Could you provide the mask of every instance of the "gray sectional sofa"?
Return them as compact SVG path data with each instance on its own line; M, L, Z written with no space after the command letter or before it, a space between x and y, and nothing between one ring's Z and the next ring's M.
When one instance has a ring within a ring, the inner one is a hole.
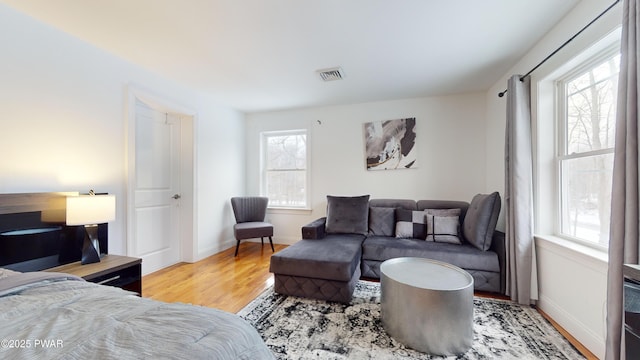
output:
M275 291L283 294L349 303L356 283L360 277L380 279L380 264L386 260L399 257L421 257L443 261L465 269L473 276L475 290L504 293L505 287L505 234L495 230L501 204L499 193L490 194L477 194L470 203L459 201L387 199L371 199L367 196L347 197L327 196L327 216L314 221L302 228L302 240L273 255L271 259L270 270L275 276Z

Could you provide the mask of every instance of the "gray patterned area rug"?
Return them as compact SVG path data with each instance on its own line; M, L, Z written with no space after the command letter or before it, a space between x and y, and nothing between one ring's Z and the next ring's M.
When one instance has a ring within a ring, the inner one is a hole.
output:
M432 356L407 348L386 334L380 319L380 283L359 281L351 304L332 303L275 294L272 288L267 290L237 314L251 323L259 332L267 345L279 359L472 359L583 359L585 358L534 309L508 301L474 297L474 340L472 348L466 353L455 357Z

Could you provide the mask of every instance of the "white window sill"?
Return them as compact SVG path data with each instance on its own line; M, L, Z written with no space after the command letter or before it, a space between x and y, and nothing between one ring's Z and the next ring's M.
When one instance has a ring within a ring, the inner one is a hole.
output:
M300 215L307 215L311 214L312 210L313 209L307 208L295 208L273 207L267 207L267 212L271 214L279 214Z
M606 264L608 263L608 253L607 251L594 248L571 241L566 239L551 235L543 235L535 234L536 242L539 246L548 247L558 247L572 252L580 256Z

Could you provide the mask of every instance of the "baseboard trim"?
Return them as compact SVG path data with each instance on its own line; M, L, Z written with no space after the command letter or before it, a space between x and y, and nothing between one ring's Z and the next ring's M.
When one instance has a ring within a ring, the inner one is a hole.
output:
M599 358L604 358L605 350L605 341L604 336L600 336L565 309L560 306L551 299L543 294L540 294L537 305L539 309L545 313L555 321L585 347Z
M213 255L221 252L233 246L236 244L235 239L228 239L224 241L224 242L216 244L216 246L211 247L199 252L198 251L197 257L194 262L196 262Z
M217 254L230 248L236 246L236 239L228 239L225 241L215 246L206 249L198 253L197 258L192 262L196 262L215 254ZM276 244L287 245L291 245L295 243L300 240L300 238L292 237L272 237L273 243ZM242 242L249 242L260 243L262 239L256 238L258 239L252 239L242 240ZM265 238L265 243L268 244L268 239Z
M299 241L300 241L301 238L299 237L279 237L273 239L274 243L285 245L291 245Z

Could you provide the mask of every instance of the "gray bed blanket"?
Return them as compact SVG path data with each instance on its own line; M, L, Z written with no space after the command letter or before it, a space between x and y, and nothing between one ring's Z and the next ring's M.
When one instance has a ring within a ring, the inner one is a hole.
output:
M17 272L0 280L0 297L16 293L35 285L32 284L40 283L44 284L59 281L68 280L85 281L81 278L70 274L51 272L36 272L22 273Z
M274 359L273 355L264 343L255 329L236 315L215 309L183 304L171 304L138 297L134 294L120 289L76 280L71 275L44 273L33 275L26 273L0 279L0 359L7 359L234 359Z

